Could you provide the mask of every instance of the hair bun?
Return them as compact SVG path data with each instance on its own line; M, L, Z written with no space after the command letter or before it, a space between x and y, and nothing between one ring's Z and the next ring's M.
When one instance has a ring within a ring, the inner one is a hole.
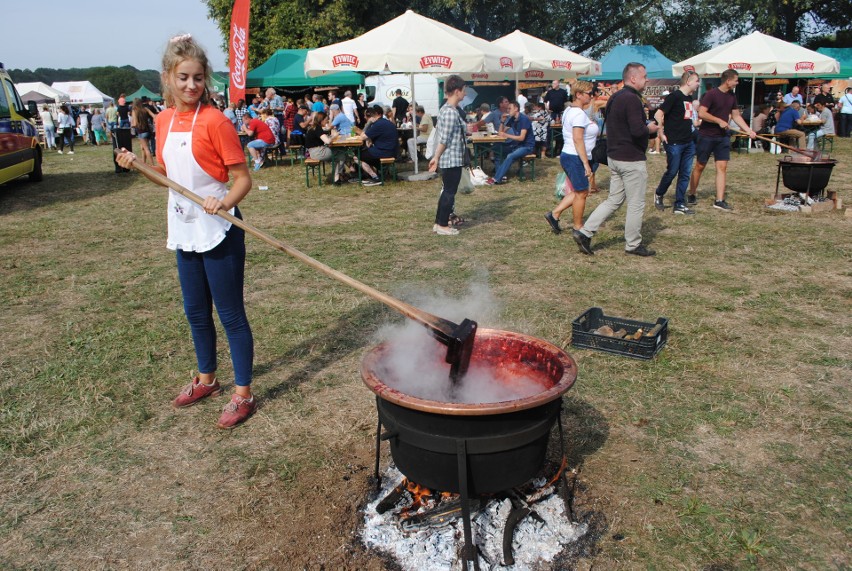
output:
M173 37L169 40L171 44L175 44L183 41L187 41L192 39L192 35L190 34L182 34Z

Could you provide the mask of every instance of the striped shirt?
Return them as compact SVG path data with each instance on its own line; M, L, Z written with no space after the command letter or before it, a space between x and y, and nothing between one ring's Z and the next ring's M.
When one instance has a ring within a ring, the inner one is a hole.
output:
M443 168L454 168L463 166L466 148L465 137L465 126L460 117L456 107L445 104L440 110L436 130L437 144L444 144L446 148L439 158L438 167Z

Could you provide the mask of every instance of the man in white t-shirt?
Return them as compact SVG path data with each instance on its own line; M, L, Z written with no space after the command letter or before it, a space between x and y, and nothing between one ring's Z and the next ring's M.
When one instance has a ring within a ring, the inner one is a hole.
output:
M524 113L528 100L521 91L522 90L518 90L516 100L517 100L520 107L521 114L522 113Z
M417 155L417 144L426 143L431 132L434 127L432 119L430 115L426 113L423 106L417 104L416 109L416 121L417 125L416 132L416 137L412 137L407 140L407 145L410 161L415 162Z
M343 114L348 118L353 125L357 124L356 117L356 104L352 97L352 93L349 89L344 93L344 97L341 101L341 105Z

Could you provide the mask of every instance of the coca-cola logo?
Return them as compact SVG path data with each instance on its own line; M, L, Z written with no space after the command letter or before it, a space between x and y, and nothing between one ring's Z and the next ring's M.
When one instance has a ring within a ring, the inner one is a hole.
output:
M729 64L729 68L735 70L740 70L749 71L753 68L750 63L742 62L735 62Z
M341 67L346 67L357 68L359 63L358 57L352 54L338 54L332 57L332 64L334 68Z
M231 74L231 82L236 89L244 89L245 85L247 70L247 29L233 24L231 38L231 46L234 56L233 68Z
M815 67L814 62L804 61L795 63L795 70L798 71L806 70L810 71L814 71Z
M544 76L544 72L539 70L529 70L525 72L524 77L527 78L543 78Z
M501 57L499 61L499 62L501 69L504 68L508 68L510 69L514 67L513 61L512 58L508 57Z
M552 60L552 69L563 69L570 70L572 65L570 61L562 60Z
M472 73L471 75L471 79L476 80L486 80L490 77L488 73Z
M683 67L685 73L686 72L694 72L696 71L694 66L690 65L687 65Z
M449 56L435 55L430 55L420 58L420 63L421 69L432 68L437 68L450 69L452 66L452 60Z

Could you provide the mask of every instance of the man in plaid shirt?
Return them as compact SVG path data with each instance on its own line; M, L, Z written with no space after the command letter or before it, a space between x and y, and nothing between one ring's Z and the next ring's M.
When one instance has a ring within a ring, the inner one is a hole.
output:
M456 107L464 97L465 89L464 79L457 75L451 75L444 83L446 102L440 110L437 124L436 145L435 153L429 164L429 170L434 173L440 166L443 187L439 200L433 231L439 235L457 235L458 230L449 226L450 215L453 211L455 198L461 178L466 154L466 126Z

